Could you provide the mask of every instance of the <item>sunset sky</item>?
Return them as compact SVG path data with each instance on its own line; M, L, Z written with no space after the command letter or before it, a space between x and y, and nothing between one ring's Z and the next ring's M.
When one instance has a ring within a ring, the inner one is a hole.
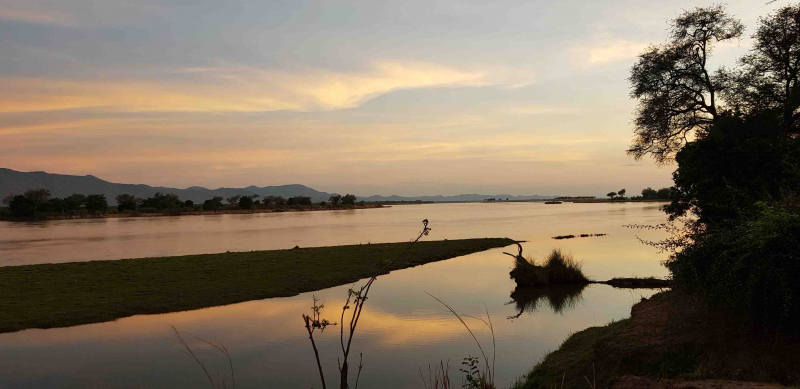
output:
M673 166L658 168L651 160L635 161L624 154L632 136L631 120L635 102L628 98L627 72L645 45L665 40L668 20L687 8L712 4L694 1L407 1L123 0L0 0L0 168L95 176L115 182L170 186L243 187L300 183L321 190L361 194L408 195L479 193L602 195L625 187L630 192L670 185ZM746 24L748 38L758 19L785 2L743 1L729 3L728 9ZM717 49L716 60L729 66L749 48L749 39Z

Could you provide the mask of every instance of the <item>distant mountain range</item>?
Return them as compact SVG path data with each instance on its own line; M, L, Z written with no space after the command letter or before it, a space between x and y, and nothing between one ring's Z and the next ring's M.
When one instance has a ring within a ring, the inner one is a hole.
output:
M224 188L212 189L196 186L183 189L164 187L156 187L140 184L126 184L112 183L90 175L82 176L55 174L43 172L21 172L0 167L0 199L10 194L21 194L30 189L44 188L49 190L54 197L65 197L75 193L84 194L105 194L111 204L115 203L115 197L120 194L129 194L143 198L152 196L157 192L177 194L182 200L191 200L197 203L218 196L225 198L238 195L282 196L286 198L297 196L308 196L314 201L327 201L329 197L337 193L322 192L299 184L261 187L251 186L244 188ZM416 201L453 202L483 201L489 198L517 200L549 199L555 196L514 196L505 194L493 195L464 194L455 196L372 196L366 197L358 196L358 200L373 201Z

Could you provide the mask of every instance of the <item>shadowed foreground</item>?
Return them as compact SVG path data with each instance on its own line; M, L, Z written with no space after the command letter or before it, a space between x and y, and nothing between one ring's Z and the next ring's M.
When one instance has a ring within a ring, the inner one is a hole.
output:
M108 321L133 315L174 312L273 297L285 297L354 282L372 276L387 262L399 255L409 244L393 243L196 255L185 256L4 267L0 268L0 333L16 331L31 328L51 328ZM397 270L513 244L513 240L505 238L474 239L419 242L386 271Z

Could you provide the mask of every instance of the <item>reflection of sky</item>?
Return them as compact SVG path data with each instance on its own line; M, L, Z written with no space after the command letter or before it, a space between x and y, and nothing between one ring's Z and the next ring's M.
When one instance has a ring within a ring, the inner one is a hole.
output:
M131 317L112 322L49 330L29 330L0 336L0 388L48 387L59 384L66 388L91 386L160 387L199 387L204 385L202 373L174 337L168 325L176 325L213 372L226 373L225 359L190 336L195 335L214 342L221 342L231 351L239 387L318 387L312 351L300 315L308 311L311 304L311 292L294 297L271 299L178 313ZM485 303L490 313L497 338L498 379L506 384L527 371L548 351L554 349L571 333L593 325L628 316L631 304L652 293L591 286L585 290L582 300L575 309L558 314L545 309L510 321L506 317L516 313L514 306L506 304L514 285L508 278L509 261L500 248L464 257L395 272L378 280L368 302L354 342L355 354L363 352L365 366L362 378L363 387L419 387L417 368L449 358L456 367L462 358L480 353L464 329L442 306L427 295L426 291L448 302L461 314L483 316ZM329 377L334 377L338 344L338 326L316 336ZM337 321L348 285L314 292L325 303L323 316ZM492 342L488 328L475 320L468 320L485 347ZM450 371L456 376L457 367Z
M656 255L653 249L638 242L635 236L652 239L661 237L658 233L633 230L621 226L628 224L659 224L666 220L656 204L577 204L545 205L541 203L503 203L499 204L443 204L396 206L384 209L242 215L229 215L58 221L36 224L0 223L0 265L15 265L50 262L61 262L273 249L288 249L297 245L304 247L403 241L421 228L420 220L428 218L434 227L430 239L446 239L504 237L527 241L524 253L542 259L552 248L561 248L584 260L589 274L599 278L611 276L648 275L663 272L658 262L666 257ZM608 233L608 236L554 241L551 236L583 233ZM642 268L643 258L649 265Z
M632 191L669 184L670 169L659 169L650 163L635 163L623 154L632 136L630 121L634 103L628 99L627 72L643 46L664 40L667 19L698 4L690 0L634 2L592 1L384 1L358 0L346 2L306 1L16 0L1 0L0 5L0 166L26 171L41 170L72 174L94 174L111 181L173 186L243 186L301 182L323 190L366 194L503 193L526 194L602 194L625 187ZM740 1L729 9L753 29L755 18L780 5ZM718 48L718 60L732 66L734 55L747 51L748 41Z
M636 231L620 227L629 223L658 224L665 218L653 205L633 204L443 204L394 207L380 210L204 217L147 218L86 223L82 221L58 221L46 226L0 223L3 254L17 255L25 262L38 257L67 260L149 255L223 251L230 247L247 249L394 241L416 230L423 218L431 219L432 234L428 239L503 236L526 240L525 253L541 258L554 248L562 248L584 262L585 273L597 279L632 275L665 276L666 270L658 264L664 257L635 239ZM239 387L317 387L313 358L300 314L309 312L312 292L289 298L277 298L185 312L125 318L114 322L47 330L29 330L0 336L0 388L52 387L57 383L66 387L202 387L204 375L177 342L168 325L214 342L222 342L232 352ZM493 321L498 342L498 377L504 385L527 371L548 351L557 347L569 333L629 316L630 306L649 291L622 290L600 285L587 287L576 307L557 314L545 308L507 320L518 311L509 297L515 287L508 274L513 263L502 251L516 251L513 246L398 271L379 278L371 294L353 348L364 353L365 369L362 378L364 387L383 387L391 381L399 388L419 387L417 368L450 359L454 376L462 358L479 352L462 326L425 291L446 301L462 314L482 316L485 302ZM312 293L325 302L324 317L337 322L348 285ZM317 336L330 378L335 375L338 328L334 327ZM186 336L213 371L225 372L226 366L219 354ZM553 241L552 235L608 232L605 237ZM469 322L486 346L490 341L488 329L477 321ZM32 236L53 241L7 243Z

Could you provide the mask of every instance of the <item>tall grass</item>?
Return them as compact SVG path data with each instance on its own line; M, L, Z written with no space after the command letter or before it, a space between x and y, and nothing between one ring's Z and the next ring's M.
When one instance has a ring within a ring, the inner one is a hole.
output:
M578 261L570 254L565 254L559 249L554 249L547 258L544 267L548 270L550 283L584 283L589 281L582 271L582 263Z
M531 286L546 285L554 283L566 283L583 284L591 282L582 272L582 263L578 261L570 254L565 254L559 249L554 249L547 257L541 265L538 265L533 257L525 258L522 254L522 246L518 243L519 252L516 255L508 253L504 253L514 257L514 267L510 273L511 278L515 280L519 286Z

